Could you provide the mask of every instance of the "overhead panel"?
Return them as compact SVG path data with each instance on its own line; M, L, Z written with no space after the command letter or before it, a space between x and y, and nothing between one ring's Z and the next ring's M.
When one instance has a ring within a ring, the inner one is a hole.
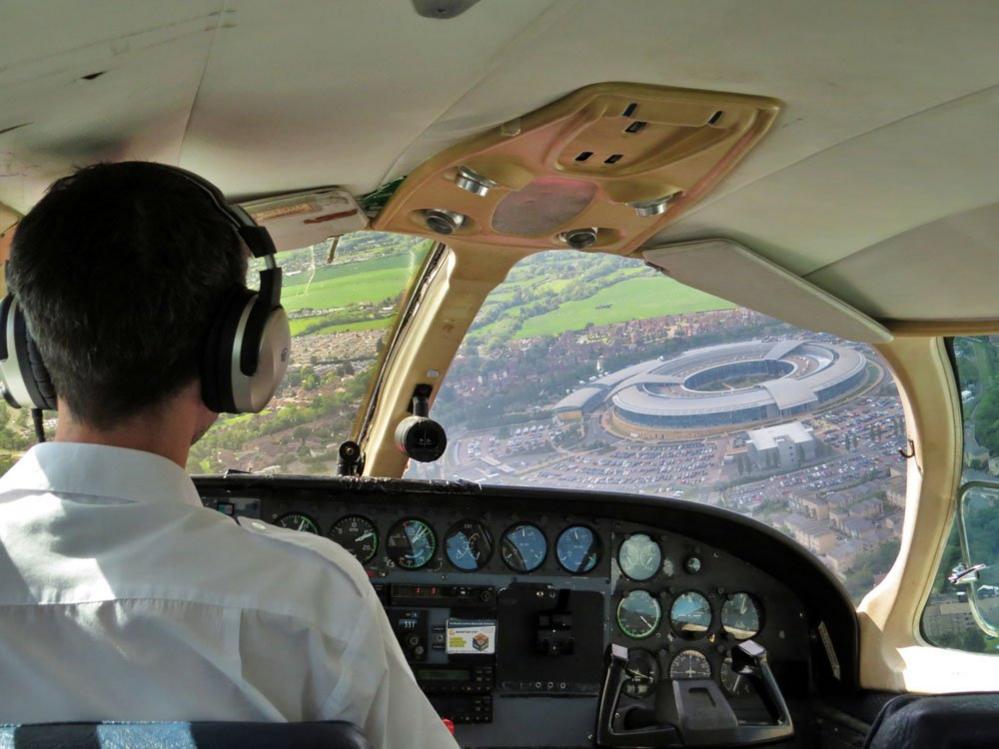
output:
M779 112L780 103L771 98L625 83L604 83L586 87L542 109L503 124L432 157L409 176L377 218L376 229L415 233L455 242L539 250L566 247L626 254L702 200L764 136Z

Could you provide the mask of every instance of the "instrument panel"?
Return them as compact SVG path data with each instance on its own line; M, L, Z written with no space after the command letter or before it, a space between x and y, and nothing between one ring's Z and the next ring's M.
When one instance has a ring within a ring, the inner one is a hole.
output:
M670 683L709 679L723 691L740 721L766 721L767 709L756 687L733 666L733 649L748 639L765 646L775 676L791 702L811 689L815 618L799 594L776 576L698 535L693 515L684 523L644 522L615 511L614 501L571 502L563 495L548 502L495 495L488 500L424 486L421 493L362 490L363 482L342 482L347 491L334 492L316 483L269 481L254 486L218 479L200 487L205 504L227 514L254 517L295 531L323 535L340 544L365 567L419 682L441 715L454 719L462 746L592 746L593 727L610 645L624 645L629 652L620 713L633 722L654 714L661 721L677 717Z

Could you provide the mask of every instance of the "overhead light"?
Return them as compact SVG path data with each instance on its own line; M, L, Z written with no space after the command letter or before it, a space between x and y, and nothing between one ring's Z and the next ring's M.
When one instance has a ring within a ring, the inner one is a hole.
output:
M474 194L480 197L486 196L490 190L498 186L496 182L481 175L468 167L462 166L458 168L458 172L455 183L459 188Z
M424 211L424 219L427 226L433 232L444 235L450 235L457 231L465 222L466 217L462 214L444 209L428 209Z
M560 237L569 247L579 250L587 248L591 246L596 242L598 234L598 228L589 227L587 228L572 229L562 233Z
M665 214L670 204L676 200L682 193L678 191L663 197L645 201L639 201L629 202L628 206L634 209L637 215L641 217L647 217Z

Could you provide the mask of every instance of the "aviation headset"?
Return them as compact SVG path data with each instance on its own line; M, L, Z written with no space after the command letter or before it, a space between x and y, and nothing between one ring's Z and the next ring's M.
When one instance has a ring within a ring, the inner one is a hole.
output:
M199 176L176 167L155 165L187 180L205 193L254 257L263 259L265 267L260 273L260 292L240 286L230 292L213 322L203 348L200 369L203 401L212 411L230 413L260 412L273 395L287 370L290 348L290 330L287 316L280 302L282 276L275 260L276 248L268 231L259 225L238 205L229 204L219 189ZM3 398L13 407L56 410L56 393L38 348L28 329L23 312L13 295L9 294L0 303L0 374Z

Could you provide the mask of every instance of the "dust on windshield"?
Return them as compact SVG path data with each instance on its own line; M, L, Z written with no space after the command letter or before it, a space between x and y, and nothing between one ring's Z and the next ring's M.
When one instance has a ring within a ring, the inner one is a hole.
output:
M286 377L268 407L260 414L224 415L192 449L187 468L194 473L218 473L228 468L258 472L336 474L338 444L349 438L353 422L374 375L376 362L399 312L401 301L433 243L428 240L366 230L341 237L330 262L331 242L278 254L284 280L282 302L289 315L293 338L291 359Z
M729 508L779 529L818 557L844 581L856 601L881 579L897 556L905 499L905 423L900 400L886 363L870 347L803 330L676 283L637 261L609 256L560 251L535 255L519 263L488 298L459 351L431 414L449 431L449 450L435 465L411 464L406 475L416 478L462 479L491 484L542 486L668 496Z

